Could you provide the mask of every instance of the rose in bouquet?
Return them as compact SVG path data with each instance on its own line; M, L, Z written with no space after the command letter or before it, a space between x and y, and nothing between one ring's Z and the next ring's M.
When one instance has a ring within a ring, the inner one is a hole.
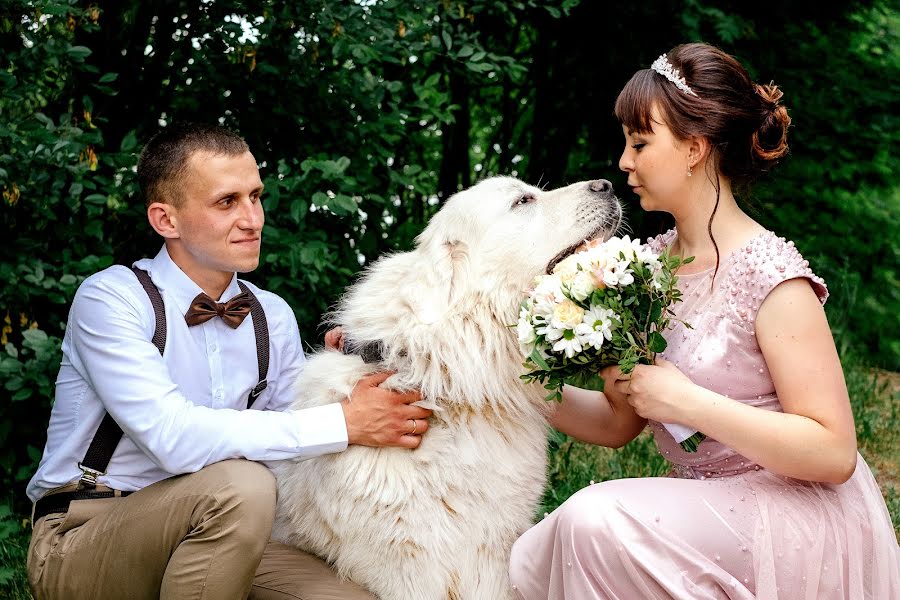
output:
M666 341L661 332L667 329L673 317L671 305L682 300L674 270L692 260L656 253L648 246L624 236L611 238L605 242L591 243L558 263L550 274L537 277L522 303L517 328L518 335L528 372L521 376L527 382L540 381L550 392L546 399L561 401L564 383L581 388L602 391L605 383L598 373L605 366L617 364L626 375L638 364L653 364L656 354L666 349ZM695 451L704 435L679 424L663 424L686 451Z

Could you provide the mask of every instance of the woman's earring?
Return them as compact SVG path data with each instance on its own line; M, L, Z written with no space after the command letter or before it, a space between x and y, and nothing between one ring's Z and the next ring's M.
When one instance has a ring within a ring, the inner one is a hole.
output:
M689 164L687 172L687 176L690 177L692 176L692 168Z

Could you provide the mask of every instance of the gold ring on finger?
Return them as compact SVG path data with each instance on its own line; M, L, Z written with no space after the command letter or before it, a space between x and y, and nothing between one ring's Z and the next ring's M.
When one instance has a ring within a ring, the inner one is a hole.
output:
M412 429L409 433L409 435L415 435L417 431L418 423L417 425L417 420L413 419L409 419L411 420L413 424Z

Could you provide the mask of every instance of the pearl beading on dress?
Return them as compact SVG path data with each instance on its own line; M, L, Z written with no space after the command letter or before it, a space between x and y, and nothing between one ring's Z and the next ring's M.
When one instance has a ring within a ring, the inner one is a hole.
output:
M793 243L768 231L762 231L738 248L721 256L718 270L711 269L679 277L678 285L688 312L680 311L680 316L696 327L689 330L678 324L667 335L671 348L680 359L672 357L674 364L687 372L694 372L699 384L709 386L718 378L718 388L711 388L729 398L742 386L753 390L753 396L739 399L757 406L768 406L777 401L773 389L768 391L765 382L771 382L755 333L755 315L770 291L781 282L798 277L809 279L822 302L827 298L827 289L823 280L814 274ZM693 479L716 479L750 471L759 471L762 467L735 452L729 457L714 440L707 440L706 451L693 455L672 448L661 426L651 422L653 437L663 436L660 450L673 467L670 477ZM703 337L697 337L697 329L709 328L712 322L722 335L730 331L732 351L724 357L703 343ZM674 229L646 241L657 253L670 245L676 236ZM710 312L695 312L695 306L707 306L710 302L715 308ZM723 382L716 373L733 374ZM712 457L710 449L718 456Z

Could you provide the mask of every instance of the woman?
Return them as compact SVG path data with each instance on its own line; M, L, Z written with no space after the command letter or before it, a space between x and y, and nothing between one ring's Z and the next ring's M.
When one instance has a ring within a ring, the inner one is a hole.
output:
M626 444L649 423L659 449L675 467L669 477L610 481L584 488L520 538L513 549L510 573L518 597L531 599L758 598L895 598L900 596L900 554L887 508L867 464L857 452L854 425L841 366L822 306L828 291L791 243L760 226L740 209L731 190L772 168L787 152L786 135L790 120L776 85L756 86L736 59L707 44L680 45L632 77L617 99L615 109L627 141L619 164L644 209L672 214L676 228L651 241L653 248L696 258L677 273L685 300L674 309L693 329L678 324L666 334L669 346L655 366L638 366L629 377L614 368L604 369L606 396L569 388L552 421L559 430L582 440L614 448ZM708 435L694 454L683 451L662 424L679 423Z

